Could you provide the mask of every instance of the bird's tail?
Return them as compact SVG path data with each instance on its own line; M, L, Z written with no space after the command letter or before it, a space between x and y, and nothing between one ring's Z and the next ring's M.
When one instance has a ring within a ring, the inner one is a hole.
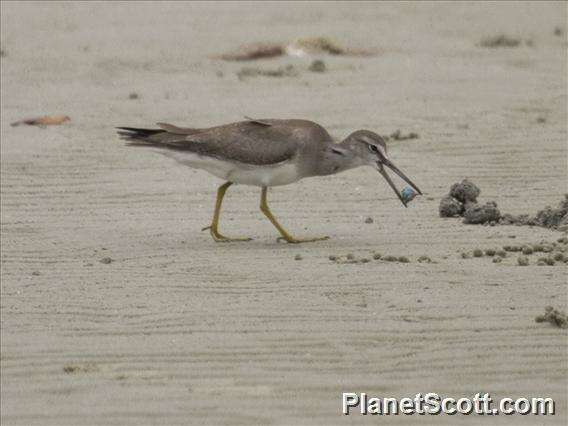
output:
M117 127L118 132L117 132L121 139L129 142L129 145L138 146L146 146L160 144L162 138L155 136L166 133L163 129L146 129L142 128L122 127Z

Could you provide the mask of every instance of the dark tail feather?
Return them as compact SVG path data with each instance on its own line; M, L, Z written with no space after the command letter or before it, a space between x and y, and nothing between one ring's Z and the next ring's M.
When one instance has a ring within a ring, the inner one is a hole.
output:
M141 128L121 127L117 127L119 135L125 139L144 139L150 136L160 133L165 132L160 129L145 129Z
M119 134L121 139L130 142L128 145L133 146L145 146L152 145L156 144L156 141L151 139L151 136L161 133L164 133L164 130L160 129L147 129L141 128L121 127L117 127L118 131L117 133Z

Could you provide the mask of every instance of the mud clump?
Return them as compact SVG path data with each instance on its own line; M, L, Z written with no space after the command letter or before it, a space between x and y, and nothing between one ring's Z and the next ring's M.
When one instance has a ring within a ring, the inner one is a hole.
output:
M479 43L479 46L489 48L494 48L507 47L509 48L514 47L518 47L521 43L521 39L511 37L504 34L499 34L497 35L483 38Z
M327 70L325 62L321 60L314 60L310 65L308 69L312 72L317 73L323 73Z
M539 262L543 263L548 266L554 266L556 262L553 256L551 255L543 257L542 256L539 260Z
M499 223L506 225L529 226L537 226L552 229L558 229L565 226L568 226L568 194L565 194L564 199L559 204L557 208L553 208L548 206L537 212L535 216L532 217L526 214L518 215L507 214L503 215Z
M534 253L534 251L532 247L527 245L522 247L522 251L523 255L530 255Z
M556 209L548 206L537 212L535 216L531 216L527 214L515 215L507 213L502 215L495 201L488 202L483 205L477 202L477 198L481 192L477 186L465 178L463 181L452 185L450 189L449 194L442 198L439 205L439 213L440 217L463 217L465 224L513 225L522 226L537 226L551 229L568 230L568 193L564 197Z
M538 226L549 228L555 228L561 225L568 225L568 194L565 194L565 198L560 202L559 206L555 209L548 206L544 209L536 213L535 221Z
M469 224L480 224L496 222L500 219L501 215L496 203L494 202L489 202L484 205L474 205L469 208L465 210L464 217L464 223Z
M545 311L544 315L540 315L535 318L536 323L548 322L558 327L563 329L568 328L568 318L565 313L559 311L550 306L545 307Z
M559 252L558 252L554 254L553 257L554 260L560 262L565 262L566 258L566 257L563 253Z
M472 182L467 179L465 179L460 182L452 185L449 194L442 199L439 206L439 213L441 217L464 217L464 223L469 224L482 224L489 223L494 224L500 219L501 215L496 203L490 201L484 205L477 204L477 198L481 192L479 188Z
M453 184L450 189L449 194L442 199L439 206L439 213L441 217L457 217L462 216L465 218L464 223L484 223L495 220L496 206L488 204L480 207L477 203L477 198L481 192L479 188L473 183L466 178L460 182Z
M463 182L456 183L451 186L450 190L449 195L457 200L463 204L470 202L475 203L477 202L477 197L480 195L481 191L476 185L467 179L461 181Z
M441 217L458 217L462 215L465 210L463 204L454 198L449 195L443 198L440 202L439 209L439 213Z
M521 266L528 266L530 262L529 263L529 258L526 256L519 256L517 260L518 265Z

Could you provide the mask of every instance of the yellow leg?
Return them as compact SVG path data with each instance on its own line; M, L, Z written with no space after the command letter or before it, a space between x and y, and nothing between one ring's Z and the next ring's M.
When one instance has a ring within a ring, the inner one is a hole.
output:
M218 232L218 228L222 203L225 194L227 190L233 183L229 181L222 185L218 188L216 201L213 219L211 226L206 227L201 230L209 229L211 235L216 242L248 241L252 238L232 238L226 237Z
M295 238L288 233L279 223L271 212L267 203L267 186L262 188L261 198L260 209L276 228L280 232L281 236L278 240L283 239L289 243L293 243L312 242L318 241L325 240L329 238L328 236L313 238L299 239Z

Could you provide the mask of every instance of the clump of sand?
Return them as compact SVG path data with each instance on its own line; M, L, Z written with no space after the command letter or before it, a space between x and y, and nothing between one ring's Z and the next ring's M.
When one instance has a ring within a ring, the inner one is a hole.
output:
M560 328L568 328L568 318L566 314L555 309L551 306L547 306L545 309L545 313L536 317L535 320L538 323L544 322L548 322Z
M482 205L478 203L477 198L482 191L475 184L467 179L465 179L451 186L449 194L442 198L439 207L439 213L441 217L464 217L463 222L467 224L487 224L494 225L498 224L507 225L519 225L537 226L554 229L558 229L562 227L568 227L568 193L564 197L556 209L548 206L537 212L535 216L531 216L527 214L518 215L508 214L501 214L495 201L491 201Z
M529 47L534 47L534 42L531 38L523 39L519 38L510 36L505 34L497 34L497 35L485 37L479 42L478 46L488 48L512 48L521 46L524 42L525 45Z
M337 264L362 264L369 263L370 259L366 257L357 258L354 254L350 253L346 255L330 255L328 259Z
M441 200L439 208L439 213L441 217L453 217L460 216L464 218L464 223L472 224L495 223L500 219L501 215L496 203L490 201L484 205L478 204L477 199L481 191L475 184L467 179L464 180L451 186L449 194Z
M466 207L464 214L464 223L469 224L483 224L487 223L494 224L500 219L501 215L496 203L494 202L488 202L484 205L479 205L475 204L470 206L471 207Z
M564 226L568 226L568 194L565 194L564 199L559 204L557 208L554 208L547 206L543 209L537 212L535 216L531 216L527 214L520 215L504 214L500 220L500 224L512 224L519 225L538 226L553 229L557 229Z
M447 194L440 202L439 209L439 213L441 217L455 217L462 216L464 211L464 207L462 203Z
M63 367L63 371L68 374L85 373L89 373L98 371L98 367L96 364L92 363L83 363L81 364L67 364Z
M327 68L325 62L322 60L317 59L319 60L313 60L308 69L312 72L321 73L326 72Z
M470 202L475 203L477 202L477 198L480 194L480 190L475 184L466 179L465 178L462 182L453 184L450 190L449 195L464 204Z
M521 39L514 37L509 36L505 34L497 34L499 35L485 37L479 42L479 46L484 47L490 48L507 47L518 47L521 43Z

